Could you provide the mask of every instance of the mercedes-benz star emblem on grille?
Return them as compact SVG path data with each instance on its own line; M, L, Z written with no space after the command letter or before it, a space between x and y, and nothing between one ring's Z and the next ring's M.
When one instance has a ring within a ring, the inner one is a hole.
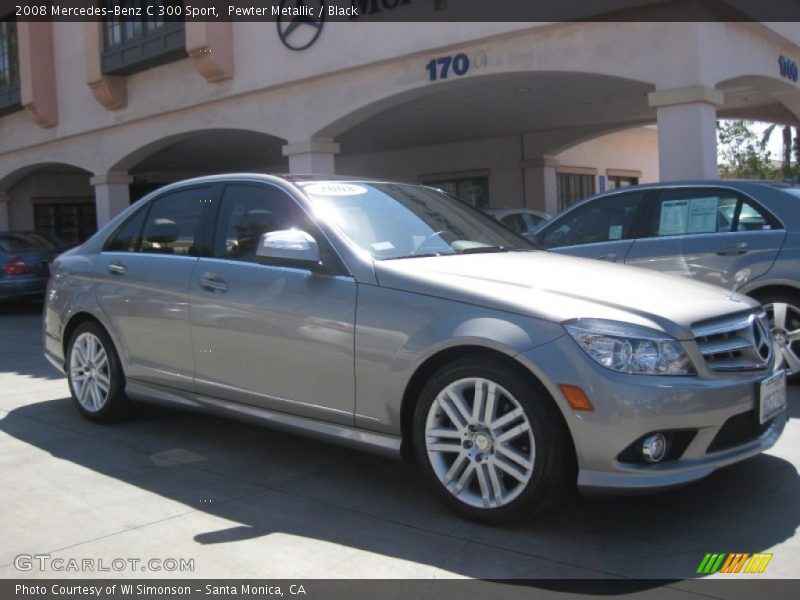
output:
M769 359L771 352L771 336L767 325L762 317L756 317L753 322L753 339L754 345L759 355L765 362Z

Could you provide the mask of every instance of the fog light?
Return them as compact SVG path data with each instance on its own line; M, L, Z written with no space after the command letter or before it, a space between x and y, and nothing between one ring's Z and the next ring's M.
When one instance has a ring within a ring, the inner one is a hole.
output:
M644 439L642 446L642 453L646 462L651 463L656 463L663 459L666 453L666 439L664 435L659 432Z

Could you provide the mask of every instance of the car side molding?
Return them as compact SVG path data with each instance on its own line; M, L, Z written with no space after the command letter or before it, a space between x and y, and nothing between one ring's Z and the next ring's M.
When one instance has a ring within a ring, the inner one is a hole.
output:
M199 394L186 392L154 384L127 379L125 392L131 399L142 402L222 416L291 433L300 433L304 436L350 448L369 452L384 457L401 461L401 437L378 433L274 411L260 407L232 402Z

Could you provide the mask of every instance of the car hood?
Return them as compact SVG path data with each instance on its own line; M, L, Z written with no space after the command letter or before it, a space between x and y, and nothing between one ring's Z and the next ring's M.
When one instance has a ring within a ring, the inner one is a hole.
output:
M758 307L756 302L740 294L682 277L657 273L649 270L588 259L538 252L510 252L397 259L376 262L375 267L379 285L488 307L555 322L579 318L598 318L632 323L661 330L679 339L692 339L691 327L698 322Z

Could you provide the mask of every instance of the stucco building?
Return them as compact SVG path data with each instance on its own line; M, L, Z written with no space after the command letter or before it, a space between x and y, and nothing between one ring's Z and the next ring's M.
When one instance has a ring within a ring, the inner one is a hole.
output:
M45 228L77 242L143 194L169 181L212 172L247 171L341 173L433 183L451 189L480 206L526 206L554 213L576 199L610 187L663 179L715 177L717 118L750 118L797 125L800 121L800 95L795 61L800 61L800 28L791 23L427 23L327 22L313 33L306 49L289 34L274 22L11 22L0 25L0 230Z

